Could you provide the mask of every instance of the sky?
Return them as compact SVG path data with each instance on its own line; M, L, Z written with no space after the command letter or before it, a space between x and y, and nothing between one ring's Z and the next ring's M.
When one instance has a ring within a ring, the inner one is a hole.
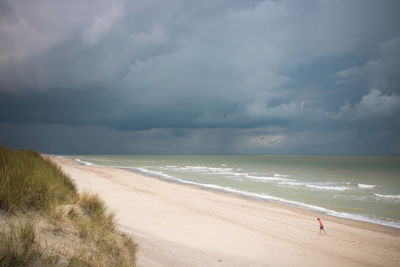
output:
M0 0L0 144L13 149L34 149L44 153L76 154L96 153L281 154L400 154L400 0L339 0L267 1L255 0L154 0L148 1L126 0L59 0Z

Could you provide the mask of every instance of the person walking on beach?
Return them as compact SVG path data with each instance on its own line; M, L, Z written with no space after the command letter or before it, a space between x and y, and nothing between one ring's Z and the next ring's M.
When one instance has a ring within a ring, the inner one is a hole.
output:
M326 233L324 229L324 225L322 224L322 220L319 218L317 219L320 225L320 235L322 230L326 235Z

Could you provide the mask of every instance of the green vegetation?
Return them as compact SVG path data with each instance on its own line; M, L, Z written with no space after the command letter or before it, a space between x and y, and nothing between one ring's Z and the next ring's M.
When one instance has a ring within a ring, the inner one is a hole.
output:
M0 146L0 209L8 211L13 211L17 209L35 209L37 210L50 208L50 205L56 205L64 203L72 203L77 200L78 196L75 185L70 178L63 173L58 166L48 160L43 159L41 155L34 151L19 151L15 152L4 148Z
M86 214L86 217L79 216L75 216L74 220L75 220L80 227L80 233L81 237L86 238L91 234L96 241L99 237L94 237L100 235L105 232L115 230L114 215L106 212L106 208L103 202L99 199L97 195L90 195L86 193L83 193L80 198L79 203L78 203L84 214Z
M69 177L63 173L59 167L36 152L32 151L11 151L0 146L0 266L54 265L61 266L135 266L136 245L130 237L116 229L113 213L108 212L104 202L100 200L98 196L85 193L79 195L75 185Z

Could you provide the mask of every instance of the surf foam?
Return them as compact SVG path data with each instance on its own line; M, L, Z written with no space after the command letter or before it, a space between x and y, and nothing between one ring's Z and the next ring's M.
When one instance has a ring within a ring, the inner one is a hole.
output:
M306 184L306 187L317 189L324 190L329 190L340 191L351 190L351 188L346 186L328 186L320 185Z
M371 189L376 187L376 185L364 184L360 184L359 182L358 187L360 188L367 189Z
M88 162L80 160L78 157L77 159L75 159L76 162L83 165L90 166L98 166L98 165Z
M381 198L392 199L400 199L400 195L387 195L379 194L375 193L374 195Z

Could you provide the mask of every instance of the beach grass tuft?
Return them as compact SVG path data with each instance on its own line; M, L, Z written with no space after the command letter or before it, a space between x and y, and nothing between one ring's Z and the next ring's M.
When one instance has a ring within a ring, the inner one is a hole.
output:
M0 233L0 240L2 241L0 245L0 266L24 266L33 261L41 256L41 253L36 244L36 235L34 225L34 223L30 221L25 221L27 222L17 224L15 223L9 223L3 226L3 228Z
M83 193L80 197L79 204L84 213L92 219L90 221L98 227L111 230L114 230L115 226L114 219L114 214L108 211L107 210L105 205L103 201L96 195L91 195L87 193Z

